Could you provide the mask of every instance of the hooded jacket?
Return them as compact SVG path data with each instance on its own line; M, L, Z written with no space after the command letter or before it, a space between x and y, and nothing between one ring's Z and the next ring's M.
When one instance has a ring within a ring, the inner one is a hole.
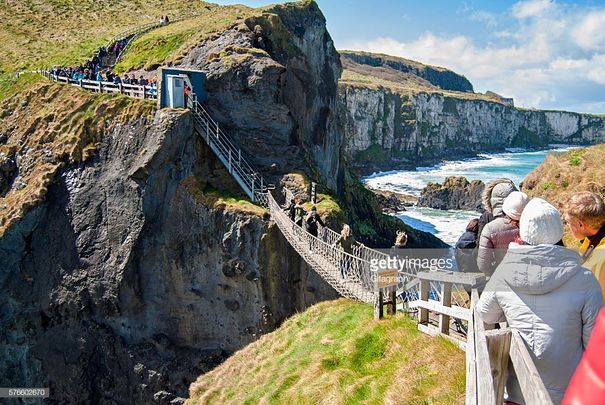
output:
M512 180L505 178L497 178L488 183L482 193L482 204L484 211L480 218L479 222L478 235L481 235L483 227L494 219L503 215L502 206L504 200L512 191L516 191L517 189Z
M467 230L458 240L455 246L455 258L457 262L457 267L460 272L478 272L477 263L476 251L477 241L477 235Z
M510 248L488 283L477 305L477 309L486 324L507 321L510 327L519 331L531 355L538 372L555 405L559 403L586 347L598 313L603 303L599 285L593 274L580 266L580 255L561 246L551 245L540 245L536 246L511 244ZM508 400L524 404L519 385L511 375L507 384Z
M519 232L518 226L511 222L505 217L499 217L488 223L483 229L479 239L479 246L477 258L477 264L479 271L483 272L487 277L491 276L506 254L509 244L515 240Z
M517 227L513 224L506 221L504 215L502 208L503 202L510 193L518 189L511 180L504 178L499 178L489 182L486 186L482 194L482 203L485 210L479 222L477 263L479 270L489 277L505 255L509 243L515 239L518 231Z

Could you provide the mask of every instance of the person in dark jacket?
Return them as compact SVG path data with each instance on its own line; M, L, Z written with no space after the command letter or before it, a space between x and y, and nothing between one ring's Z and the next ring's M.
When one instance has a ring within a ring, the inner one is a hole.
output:
M466 231L460 237L455 246L455 257L458 269L461 272L478 272L476 257L477 251L475 248L477 247L479 221L478 217L470 220L466 227Z
M313 206L310 211L307 215L304 222L306 231L312 235L316 237L318 236L318 224L324 227L326 226L319 215L318 216L317 210L315 206Z
M290 201L289 205L285 208L284 207L284 211L288 213L289 218L293 221L295 220L295 212L296 202L295 198L292 198Z

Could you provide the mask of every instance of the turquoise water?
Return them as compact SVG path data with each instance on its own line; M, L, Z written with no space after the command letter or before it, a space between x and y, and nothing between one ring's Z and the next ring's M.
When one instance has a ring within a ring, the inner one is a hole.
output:
M560 144L556 149L537 151L509 150L505 153L487 154L482 154L475 158L453 161L447 161L431 167L419 167L414 170L381 172L363 178L364 183L372 188L411 194L418 196L428 182L437 182L442 183L448 176L465 176L469 181L479 179L485 182L501 177L506 177L511 179L518 185L529 173L543 162L548 153L561 153L571 148ZM469 220L480 215L470 211L457 211L437 210L419 207L411 207L406 211L396 215L409 225L417 229L429 232L437 236L449 244L454 244L464 231Z

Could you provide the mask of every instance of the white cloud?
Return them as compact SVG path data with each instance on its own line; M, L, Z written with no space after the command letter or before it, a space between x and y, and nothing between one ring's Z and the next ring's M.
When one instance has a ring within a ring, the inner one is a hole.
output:
M468 18L472 21L476 21L484 23L487 27L492 28L497 27L498 23L496 16L492 13L485 11L480 10L472 13Z
M605 9L588 9L574 8L545 0L530 0L516 3L507 15L491 15L495 20L492 36L498 42L481 45L471 37L463 35L438 35L430 32L423 34L411 41L399 41L389 37L382 37L367 41L349 42L343 48L384 53L407 58L430 64L446 67L466 76L473 84L476 91L492 90L505 96L513 96L518 104L526 107L567 109L572 107L581 111L604 113L605 97ZM486 24L490 17L479 17L478 11L469 9L470 18L485 19ZM496 26L507 26L506 31L497 31ZM501 25L499 18L506 23ZM510 20L511 15L517 19Z
M521 1L514 4L512 8L512 13L515 18L522 19L537 16L550 9L553 5L552 0L528 0L526 1Z
M594 11L585 16L574 30L572 34L576 42L581 48L589 50L598 49L605 49L605 10L600 11Z

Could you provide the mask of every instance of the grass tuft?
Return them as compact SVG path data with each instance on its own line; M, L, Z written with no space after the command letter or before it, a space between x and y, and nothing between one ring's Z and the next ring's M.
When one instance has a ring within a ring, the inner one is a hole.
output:
M432 338L417 331L414 321L401 314L379 321L374 321L372 307L366 304L341 299L319 304L289 319L277 330L263 337L236 353L219 367L200 377L190 388L190 398L187 403L221 404L292 403L302 404L365 403L448 404L464 401L464 353L443 339Z

